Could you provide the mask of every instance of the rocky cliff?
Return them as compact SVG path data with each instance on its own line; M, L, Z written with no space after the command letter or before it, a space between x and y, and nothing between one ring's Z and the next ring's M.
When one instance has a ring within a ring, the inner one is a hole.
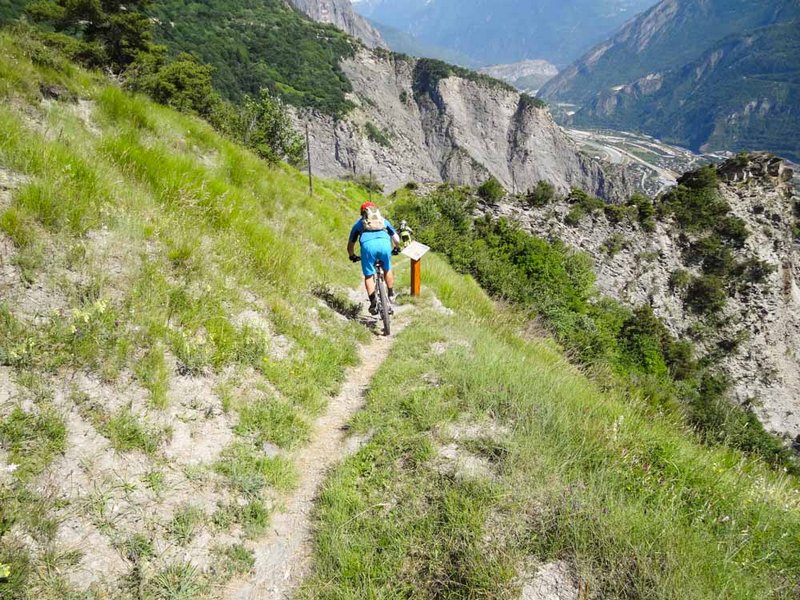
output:
M800 200L791 183L792 173L781 160L765 153L727 161L717 169L720 182L717 190L734 216L743 222L748 233L746 241L733 252L733 260L755 271L726 283L727 302L717 314L700 315L691 309L693 288L686 288L686 281L701 274L701 267L691 255L700 234L683 229L672 216L656 219L653 231L647 231L633 218L611 218L601 210L576 221L568 217L573 207L564 201L537 209L509 203L481 207L483 213L510 218L535 235L558 239L589 254L594 261L599 291L631 306L649 304L678 338L694 340L707 360L717 361L731 379L733 399L753 409L768 429L800 442L800 261L800 246L797 241L797 223Z
M369 48L386 48L386 45L378 31L353 10L350 0L290 0L292 5L315 21L332 24L352 36L363 41Z
M547 109L529 97L522 95L506 84L462 70L454 71L442 63L413 60L386 53L361 51L354 58L343 60L342 69L354 88L348 99L356 106L343 120L317 113L297 114L298 122L310 120L312 162L316 172L328 177L361 176L371 174L390 191L410 182L452 182L475 185L494 175L508 191L524 191L544 179L564 193L571 187L580 187L608 199L624 199L632 192L625 170L605 165L578 152L576 147L553 121Z

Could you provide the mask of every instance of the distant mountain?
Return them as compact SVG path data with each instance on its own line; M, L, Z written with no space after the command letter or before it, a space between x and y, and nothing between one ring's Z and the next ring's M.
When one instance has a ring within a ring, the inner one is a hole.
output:
M622 24L653 4L654 0L574 0L568 3L561 0L362 0L353 4L356 10L367 18L413 35L424 42L451 49L470 56L483 65L510 63L533 58L545 59L557 65L566 65L595 43L600 41Z
M624 27L610 40L599 45L543 87L539 95L547 100L572 102L582 106L573 117L574 124L584 127L605 127L641 131L698 151L727 150L767 150L795 160L800 158L800 23L800 4L795 0L664 0L655 7Z
M599 91L630 83L649 74L682 67L700 58L703 53L728 36L741 34L754 29L800 17L800 3L796 0L664 0L624 26L612 37L593 48L541 90L541 97L580 103L589 100Z
M289 0L296 8L317 22L332 24L352 36L361 40L369 47L387 47L377 30L353 10L350 0Z

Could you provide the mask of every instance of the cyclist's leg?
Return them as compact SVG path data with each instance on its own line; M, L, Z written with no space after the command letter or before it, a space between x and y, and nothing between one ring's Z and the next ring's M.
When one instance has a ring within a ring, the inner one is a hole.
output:
M373 242L368 242L361 245L361 262L362 270L365 280L365 287L367 292L370 297L375 293L375 276L376 272L375 268L376 256L376 244Z
M392 299L394 291L394 276L392 268L392 257L391 250L392 246L391 242L387 242L381 249L379 253L377 253L384 267L384 277L389 294Z
M374 276L365 277L365 287L369 297L375 292L376 285Z

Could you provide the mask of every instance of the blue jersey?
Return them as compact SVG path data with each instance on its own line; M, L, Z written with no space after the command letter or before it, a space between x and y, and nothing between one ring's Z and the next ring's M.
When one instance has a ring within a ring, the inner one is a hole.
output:
M385 229L380 231L366 231L364 228L364 223L362 219L358 219L351 230L349 241L352 243L359 241L362 246L367 242L377 239L383 239L390 243L392 237L397 235L395 230L388 220L384 219Z

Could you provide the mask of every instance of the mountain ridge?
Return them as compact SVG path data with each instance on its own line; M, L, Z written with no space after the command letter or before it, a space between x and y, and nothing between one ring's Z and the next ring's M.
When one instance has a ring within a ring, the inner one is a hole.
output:
M542 87L538 95L548 100L574 103L579 106L570 121L580 127L606 127L643 132L698 152L708 151L768 150L797 161L800 154L800 145L795 142L800 126L796 108L800 99L800 61L797 57L800 46L800 6L795 2L701 2L697 0L664 0L620 30L611 39L599 45Z

